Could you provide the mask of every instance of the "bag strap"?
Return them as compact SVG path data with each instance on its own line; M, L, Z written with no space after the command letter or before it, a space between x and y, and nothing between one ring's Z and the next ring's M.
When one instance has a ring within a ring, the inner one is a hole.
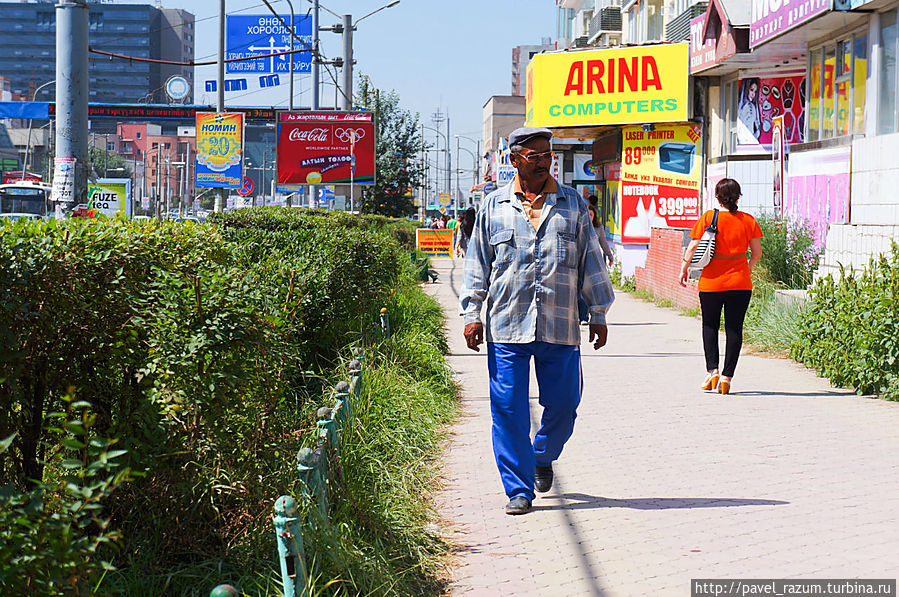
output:
M718 230L717 227L718 216L719 210L714 208L714 212L712 221L708 227L707 226L705 230L709 232L717 233Z

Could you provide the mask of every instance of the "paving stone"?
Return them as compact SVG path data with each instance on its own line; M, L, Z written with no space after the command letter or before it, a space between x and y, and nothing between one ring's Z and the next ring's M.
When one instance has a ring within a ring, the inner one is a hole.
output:
M897 578L899 571L899 405L835 389L801 365L785 360L743 354L729 397L698 390L703 374L700 322L620 293L609 314L609 344L598 352L582 342L584 392L574 433L556 467L556 486L535 500L535 511L517 518L503 514L505 499L492 455L485 348L476 354L465 347L457 304L462 264L457 261L434 261L441 278L426 287L444 305L450 349L449 360L462 387L462 415L451 430L443 458L443 481L436 502L447 540L458 546L450 595L600 595L604 597L689 594L691 578L824 578L857 577ZM540 412L532 373L532 419L535 428Z

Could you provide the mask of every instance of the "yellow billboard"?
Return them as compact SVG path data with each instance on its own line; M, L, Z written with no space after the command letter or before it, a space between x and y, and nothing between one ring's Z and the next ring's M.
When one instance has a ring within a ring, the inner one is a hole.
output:
M442 258L452 258L452 254L454 242L453 229L430 229L420 228L416 230L417 248L424 253L431 257Z
M552 127L626 124L687 121L688 115L689 43L682 43L535 55L528 66L527 78L526 125Z

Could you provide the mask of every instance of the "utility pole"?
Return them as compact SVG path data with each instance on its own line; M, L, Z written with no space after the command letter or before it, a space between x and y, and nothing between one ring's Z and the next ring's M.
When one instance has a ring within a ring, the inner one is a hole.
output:
M352 21L352 16L348 14L342 15L343 39L343 51L342 84L343 96L341 100L341 104L343 109L348 111L352 109L353 85L353 35L354 27Z
M217 88L217 112L222 113L225 109L225 94L224 90L225 68L225 0L220 0L219 29L218 65ZM214 207L215 212L222 213L225 202L225 189L221 188L217 191Z
M451 192L451 168L452 160L451 151L449 147L450 131L450 120L447 109L446 128L446 140L447 144L446 159L446 178L447 190ZM454 215L455 217L457 200L455 193L451 193L454 209Z
M266 204L266 165L267 157L265 149L263 150L262 168L261 175L261 190L262 206L264 207Z
M456 154L457 158L456 179L456 189L454 195L454 199L453 203L454 209L454 219L458 220L458 205L459 197L461 194L460 189L459 174L458 157L460 153L460 140L458 135L456 136L457 144L457 148Z
M56 197L64 202L67 209L87 201L87 179L89 168L87 140L88 136L88 63L89 11L86 0L60 0L56 7L56 92L57 127L56 136L57 160L71 162L74 166L74 177L70 197ZM60 174L55 172L54 177Z
M160 158L159 151L162 146L157 144L155 160L156 177L155 208L157 219L161 219L162 214L161 211L161 177Z
M319 0L312 0L313 7L311 16L312 16L313 49L312 56L312 109L317 111L320 107L320 77L319 54L319 41L320 37L319 26Z
M312 31L313 35L312 58L312 110L318 110L320 107L320 76L319 53L319 41L320 37L319 24L319 0L311 0L313 5L311 16L312 16ZM318 189L317 185L309 184L309 206L314 207L317 201Z

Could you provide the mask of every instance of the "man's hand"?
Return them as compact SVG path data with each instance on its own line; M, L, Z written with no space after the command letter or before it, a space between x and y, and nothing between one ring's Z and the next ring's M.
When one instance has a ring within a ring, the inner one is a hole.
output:
M468 347L474 351L479 352L478 346L483 342L483 323L475 322L466 325L464 329L464 335Z
M606 324L589 324L589 341L593 343L595 351L599 349L605 345L607 341L608 330ZM466 338L467 336L467 327L466 329Z

